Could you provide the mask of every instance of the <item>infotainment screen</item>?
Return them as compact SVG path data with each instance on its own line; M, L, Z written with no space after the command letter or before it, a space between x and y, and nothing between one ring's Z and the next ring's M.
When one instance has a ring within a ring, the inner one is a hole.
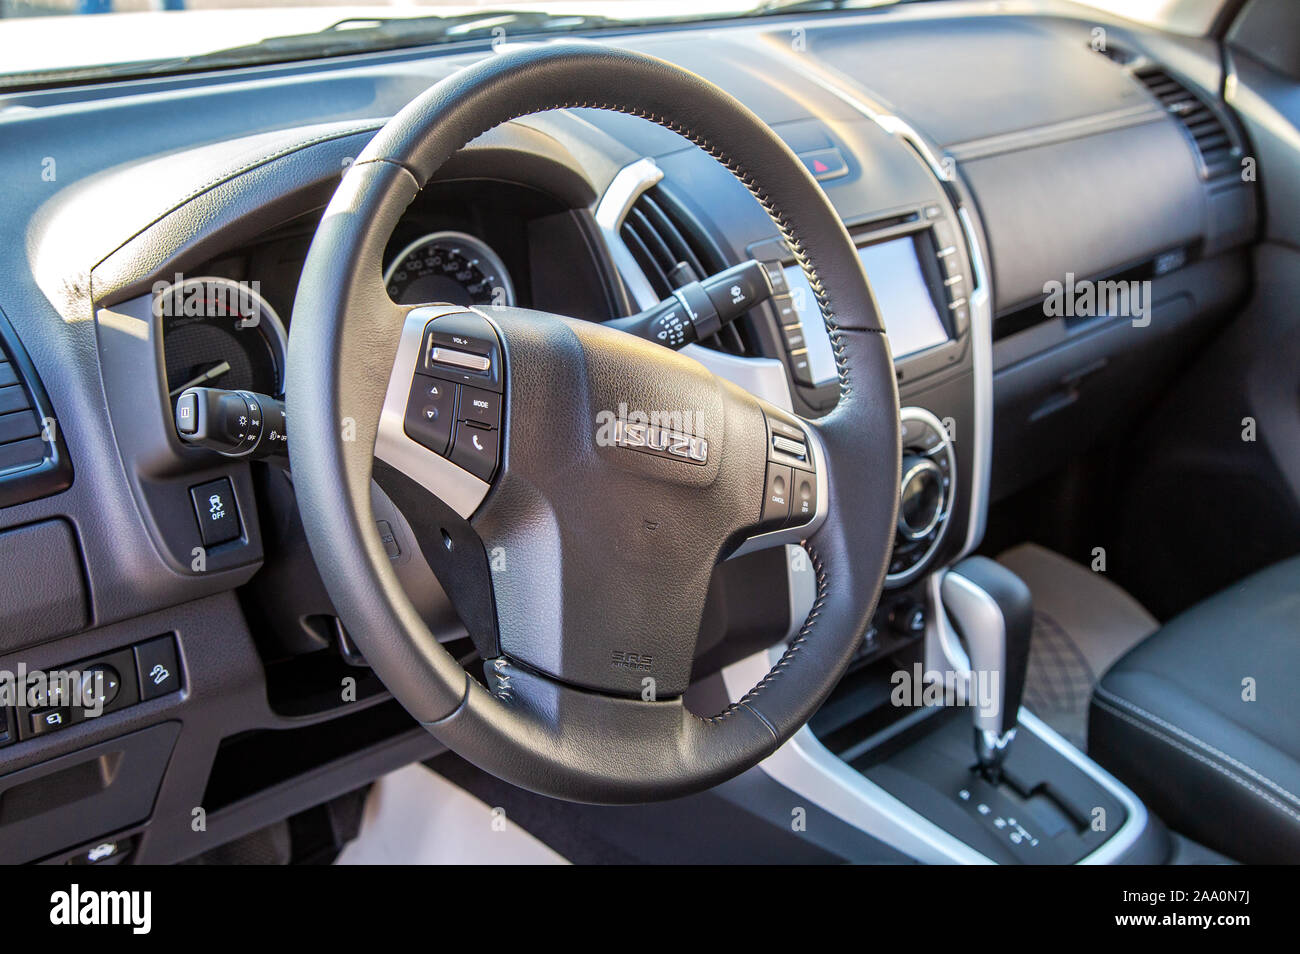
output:
M923 273L918 257L916 238L910 235L858 248L858 252L880 309L894 358L898 359L946 342L949 337ZM835 380L836 371L833 353L809 283L797 264L784 269L807 345L809 367L815 386Z

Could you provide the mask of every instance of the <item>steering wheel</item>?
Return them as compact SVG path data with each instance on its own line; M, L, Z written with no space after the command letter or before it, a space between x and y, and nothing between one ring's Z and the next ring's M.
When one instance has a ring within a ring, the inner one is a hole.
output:
M797 158L761 120L729 95L693 73L644 54L586 44L556 43L495 55L436 84L389 120L346 172L317 229L304 267L291 322L286 387L292 471L301 516L317 566L346 629L395 698L447 747L496 776L542 794L584 802L627 803L674 797L711 787L759 763L809 720L843 674L868 624L885 577L896 517L900 452L898 401L891 352L855 248L833 206ZM616 110L660 123L701 147L741 180L766 210L806 274L827 325L838 369L839 401L829 415L806 421L770 406L680 353L598 324L518 308L396 305L382 281L382 255L401 213L444 162L470 141L501 123L535 112L580 106ZM816 575L816 599L808 618L769 673L741 699L712 714L697 714L683 704L711 575L718 562L743 550L801 540ZM484 658L483 676L475 679L439 644L400 585L372 514L373 479L413 524L420 547Z

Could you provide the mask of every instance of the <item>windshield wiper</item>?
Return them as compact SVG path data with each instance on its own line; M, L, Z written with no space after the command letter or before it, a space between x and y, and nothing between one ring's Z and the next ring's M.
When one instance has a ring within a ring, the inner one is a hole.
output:
M433 44L488 39L500 35L493 31L504 30L512 40L538 35L602 29L617 25L626 26L641 22L593 15L486 9L452 16L346 18L320 31L266 38L253 43L182 57L0 75L0 91L124 79L398 49Z

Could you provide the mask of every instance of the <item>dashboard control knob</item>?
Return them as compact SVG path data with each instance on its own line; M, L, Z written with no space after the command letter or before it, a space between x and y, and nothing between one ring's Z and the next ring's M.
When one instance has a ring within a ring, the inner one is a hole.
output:
M915 541L926 537L938 524L944 512L946 497L942 472L936 463L929 458L916 455L908 455L903 458L898 519L898 531L906 540Z

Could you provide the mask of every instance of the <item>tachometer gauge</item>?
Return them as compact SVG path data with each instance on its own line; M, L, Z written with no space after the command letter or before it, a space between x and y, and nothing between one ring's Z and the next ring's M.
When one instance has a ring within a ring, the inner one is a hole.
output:
M442 302L461 305L482 304L515 305L514 292L510 277L499 256L481 240L462 232L440 231L423 236L402 249L387 268L384 279L390 298L400 304L410 304Z
M260 295L256 282L238 282L227 278L199 277L174 284L154 296L154 310L161 320L168 394L175 396L188 387L201 386L247 390L273 395L282 394L286 336L283 324L272 306Z

